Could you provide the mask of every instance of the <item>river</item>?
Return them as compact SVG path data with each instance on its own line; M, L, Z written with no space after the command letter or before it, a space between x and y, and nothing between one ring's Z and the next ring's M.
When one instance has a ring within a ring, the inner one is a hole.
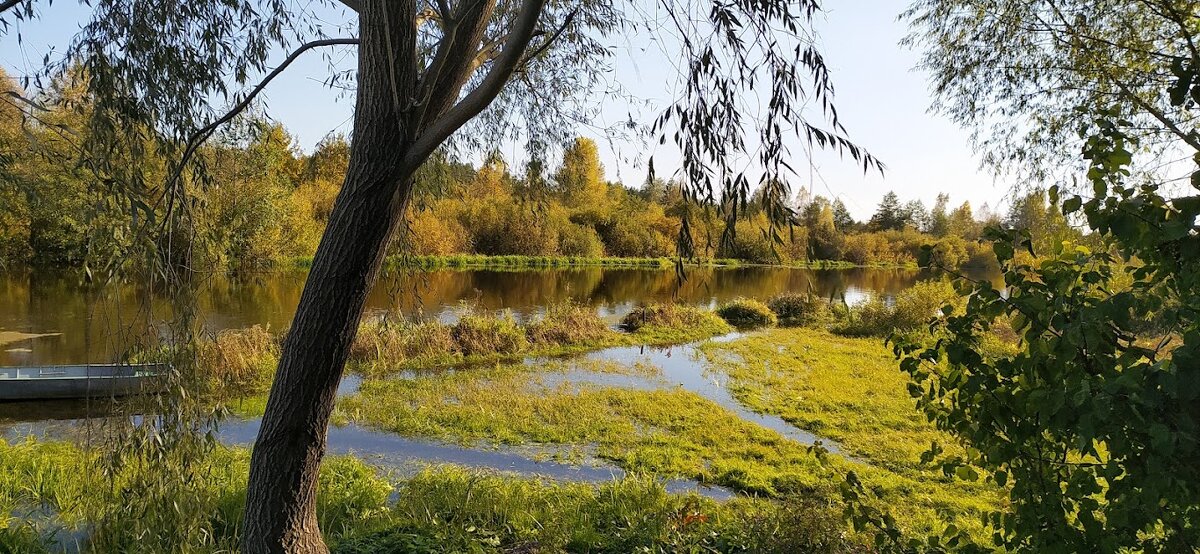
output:
M367 311L398 310L410 316L452 319L458 307L468 302L483 310L509 309L523 318L550 304L570 299L593 306L613 322L640 303L675 300L709 307L739 296L766 299L785 291L812 291L824 297L841 298L852 304L873 294L892 295L925 276L922 271L898 269L858 269L816 270L770 267L690 268L682 285L673 270L629 269L588 267L539 271L443 270L385 273L367 301ZM169 307L163 296L138 285L112 286L101 292L89 291L75 278L35 273L0 274L0 337L0 366L97 363L111 362L150 325L171 319ZM196 302L204 327L213 330L263 324L276 331L288 325L299 300L306 274L302 272L278 272L237 279L213 276L201 284ZM18 333L42 336L22 340Z

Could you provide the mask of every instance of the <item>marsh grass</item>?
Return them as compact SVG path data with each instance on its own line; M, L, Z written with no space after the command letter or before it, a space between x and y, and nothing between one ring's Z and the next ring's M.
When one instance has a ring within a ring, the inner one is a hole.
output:
M615 388L585 383L544 384L543 376L563 369L552 366L504 365L400 379L365 381L358 393L339 402L340 416L383 431L474 445L553 445L593 448L596 456L631 472L664 477L693 479L771 498L792 500L831 497L845 472L852 469L897 513L901 525L919 532L936 532L949 522L965 529L979 529L978 516L999 503L999 492L983 486L962 484L919 462L920 455L933 440L948 440L914 410L903 380L886 348L876 339L852 339L808 329L774 329L722 343L705 343L701 347L710 369L730 374L730 392L751 410L779 416L801 428L838 442L854 458L831 457L822 463L806 446L750 421L700 395L674 387L651 390Z
M949 281L935 280L919 282L897 294L891 304L878 296L860 305L847 308L843 311L844 317L831 328L835 333L847 336L869 336L886 337L894 333L910 333L918 330L925 326L934 318L942 315L940 311L944 305L949 305L958 310L964 300L957 292Z
M526 329L516 322L511 312L506 311L499 315L478 315L474 313L463 314L451 328L451 334L459 353L466 357L497 356L501 357L514 355L529 350L529 342L526 337Z
M510 313L482 313L468 306L463 307L455 324L449 325L434 321L413 323L394 317L384 317L363 324L351 350L351 368L366 375L377 376L404 370L517 361L526 357L549 357L625 345L666 345L695 341L730 332L732 328L710 312L686 306L660 305L641 308L651 315L629 332L614 331L592 308L568 302L547 307L543 314L526 323L517 322Z
M837 442L843 450L880 470L878 475L892 474L891 481L913 483L910 494L946 511L945 521L954 521L968 529L978 529L978 523L969 523L969 517L1000 505L1001 493L992 487L948 479L938 468L921 463L921 456L935 440L952 455L956 444L915 409L907 389L908 377L897 369L893 354L879 339L841 337L826 331L800 328L778 328L724 343L708 342L698 347L710 365L729 376L729 391L741 403L756 412L778 416L796 426Z
M762 500L738 499L722 504L693 495L668 495L659 483L644 477L631 477L601 485L565 484L474 472L450 466L441 466L425 470L403 484L399 490L400 501L393 510L393 524L385 530L342 543L335 551L344 554L363 554L381 552L582 552L623 554L633 552L761 552L766 553L823 552L834 553L867 551L857 538L845 533L835 508L829 504L795 507Z
M527 326L526 334L530 344L541 347L570 346L594 344L605 344L613 341L614 332L603 320L598 317L595 310L577 303L569 301L548 306L542 316Z
M76 532L84 539L86 552L227 552L236 550L249 461L249 449L215 447L204 460L160 460L158 464L126 464L115 474L103 470L103 453L62 442L39 442L32 439L12 444L0 441L0 509L8 517L0 527L0 552L51 552L73 547L60 541ZM333 542L375 523L386 514L386 503L393 487L362 462L348 457L330 457L322 467L320 475L317 514L322 528ZM131 504L125 492L147 483L179 474L179 462L200 466L187 473L196 479L185 484L190 490L187 507L177 504L183 500L167 498L154 505ZM182 515L188 511L207 515L199 524Z
M248 328L223 330L216 333L209 340L198 340L196 348L197 363L217 389L238 394L260 392L266 389L274 372L280 353L280 337L270 332L266 327L256 325Z
M621 327L643 338L645 344L661 344L699 340L732 332L733 328L713 312L690 306L675 304L654 304L636 308L621 319Z
M717 308L716 314L733 326L742 330L773 326L778 322L776 316L766 304L756 300L745 298L737 298Z
M811 293L799 293L789 292L775 296L768 301L767 306L777 317L778 325L786 327L824 327L833 321L833 313L828 301Z

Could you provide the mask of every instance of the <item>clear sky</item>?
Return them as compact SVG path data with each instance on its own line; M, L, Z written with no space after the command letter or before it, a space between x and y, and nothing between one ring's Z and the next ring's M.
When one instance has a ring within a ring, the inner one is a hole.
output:
M884 193L894 189L902 199L921 199L928 207L940 191L950 193L952 206L968 200L977 208L985 202L994 208L1002 204L1010 188L980 168L968 140L968 133L943 117L926 112L930 102L926 75L914 69L919 54L897 45L907 28L895 18L907 6L903 0L860 0L831 4L816 26L836 89L836 106L852 138L888 165L885 175L863 173L860 167L831 153L816 153L812 160L798 159L792 164L802 173L799 184L810 185L815 194L842 198L856 218L867 219ZM282 122L297 139L300 147L307 151L329 132L349 133L354 95L321 84L329 74L331 62L339 68L353 68L353 51L344 48L306 56L270 85L264 96L267 114ZM43 10L41 20L22 27L20 44L14 31L0 39L0 63L13 75L23 75L38 64L51 45L60 53L88 14L87 8L71 1L60 1ZM632 110L648 122L655 108L667 104L675 70L640 37L622 44L613 60L615 81L652 107ZM648 144L622 142L610 144L594 130L580 128L579 133L598 139L608 176L634 186L646 177L645 153L654 151ZM600 117L601 123L627 118L632 109L622 100L606 100ZM349 19L342 9L322 9L321 19L335 24ZM672 166L671 152L653 152L660 175ZM502 150L509 158L520 159L521 145L505 145ZM798 140L792 150L804 158L804 148Z

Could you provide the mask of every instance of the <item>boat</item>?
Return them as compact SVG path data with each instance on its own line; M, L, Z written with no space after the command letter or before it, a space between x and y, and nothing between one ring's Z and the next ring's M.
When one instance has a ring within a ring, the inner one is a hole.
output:
M146 392L154 392L159 384L157 378L166 367L162 364L89 364L85 365L68 365L16 367L0 367L0 401L26 401L30 400L94 398L124 396Z

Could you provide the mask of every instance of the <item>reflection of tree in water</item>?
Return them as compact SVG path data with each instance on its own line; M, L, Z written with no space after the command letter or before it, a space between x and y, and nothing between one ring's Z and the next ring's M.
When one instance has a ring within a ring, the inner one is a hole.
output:
M367 310L397 312L406 316L453 318L453 308L465 301L485 310L513 309L520 317L538 313L543 306L570 299L596 307L608 315L619 316L639 303L677 300L694 305L713 305L741 296L765 299L786 291L813 292L825 298L856 300L870 294L892 295L931 275L914 269L856 269L816 270L761 267L717 268L692 266L681 284L673 270L587 267L538 271L440 270L386 272L367 300ZM97 300L103 300L88 318L88 295L75 278L0 274L0 329L36 333L59 332L61 336L36 339L23 344L34 352L0 352L0 364L108 362L126 346L111 338L86 345L83 336L103 337L110 329L144 322L133 315L150 294L147 288L126 283L109 285ZM239 277L209 276L197 285L197 309L204 329L242 328L261 323L276 331L287 328L302 291L306 273L297 270ZM159 294L152 299L154 321L170 321L172 305ZM993 278L985 273L974 277Z

